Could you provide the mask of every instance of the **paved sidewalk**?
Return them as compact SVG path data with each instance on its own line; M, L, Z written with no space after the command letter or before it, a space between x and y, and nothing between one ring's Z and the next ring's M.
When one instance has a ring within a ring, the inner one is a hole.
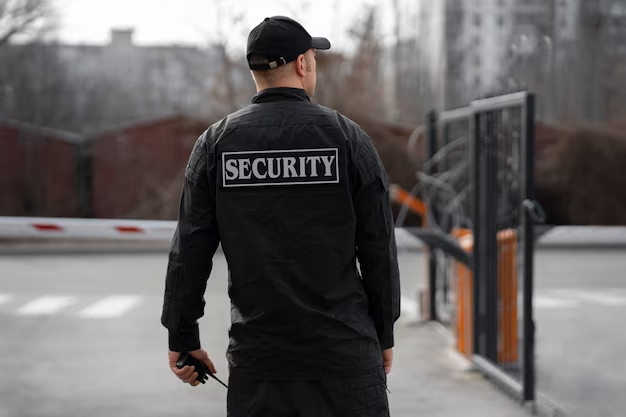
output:
M437 330L433 324L409 325L401 323L396 326L396 340L402 341L394 349L394 367L388 378L389 395L392 417L417 417L421 416L436 417L526 417L532 415L525 408L503 393L478 373L463 370L462 363L451 354L449 338Z

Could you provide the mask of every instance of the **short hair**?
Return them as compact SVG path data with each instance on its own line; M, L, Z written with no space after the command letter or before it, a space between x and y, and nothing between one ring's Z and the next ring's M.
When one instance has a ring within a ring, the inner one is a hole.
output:
M284 65L282 65L272 69L260 70L253 70L252 72L255 77L262 78L265 82L274 83L278 81L288 74L295 64L295 60ZM250 54L249 61L251 65L268 64L269 60L266 58L257 54ZM307 72L312 69L310 61L305 53L305 61L307 64Z
M274 82L278 81L286 75L294 64L294 62L290 62L285 65L282 65L272 69L258 70L254 70L252 71L255 76L261 78L267 82ZM255 54L249 56L249 62L253 65L266 64L270 63L268 59L262 56Z

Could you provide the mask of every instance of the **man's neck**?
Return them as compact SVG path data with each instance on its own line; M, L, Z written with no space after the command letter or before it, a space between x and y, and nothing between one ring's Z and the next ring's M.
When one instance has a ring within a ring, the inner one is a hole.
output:
M274 88L290 88L303 89L303 87L301 83L296 81L282 81L278 83L264 83L257 86L257 92L260 92L267 89Z

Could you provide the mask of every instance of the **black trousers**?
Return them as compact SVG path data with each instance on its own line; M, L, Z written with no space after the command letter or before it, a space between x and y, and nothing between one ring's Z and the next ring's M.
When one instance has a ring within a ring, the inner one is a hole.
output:
M232 371L229 378L229 387L227 399L227 417L234 417L389 417L385 370L381 368L361 376L339 379L274 381L255 378Z

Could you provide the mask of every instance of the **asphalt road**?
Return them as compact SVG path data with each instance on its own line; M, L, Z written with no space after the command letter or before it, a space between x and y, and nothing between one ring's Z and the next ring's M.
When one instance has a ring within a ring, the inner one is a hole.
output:
M19 256L0 256L0 417L61 416L118 416L224 415L225 389L212 381L199 389L190 389L176 380L166 365L166 333L159 323L166 258L165 254ZM536 259L538 347L538 377L540 389L570 409L575 416L622 416L626 405L626 328L623 323L626 316L626 250L586 250L578 249L573 251L540 250ZM222 256L217 256L205 298L207 303L206 316L201 320L203 345L211 354L220 375L226 378L227 370L224 356L229 322L229 305L226 293L226 265ZM414 252L400 254L403 294L413 297L423 282L425 267L422 255ZM411 402L393 403L392 410L399 410L394 415L411 416ZM411 342L414 330L403 326L396 343ZM412 303L404 303L404 321L415 319ZM407 390L392 378L389 383L393 392ZM427 397L425 388L418 386L429 382L416 382L415 392ZM416 406L413 412L424 410Z
M167 254L136 254L124 255L2 255L0 261L0 417L27 417L44 416L67 417L123 417L191 415L196 416L225 416L226 389L211 380L204 386L193 389L177 380L167 366L167 334L160 321ZM227 268L224 256L218 253L215 258L214 269L207 287L205 315L200 321L202 345L210 354L223 380L227 380L227 365L225 355L230 315L230 308L227 292ZM406 293L413 294L425 267L420 254L403 256L402 265ZM404 323L417 319L416 304L408 302L404 304ZM413 329L400 326L396 336L400 344L404 334L414 333ZM404 385L401 377L391 384ZM501 401L498 393L494 392L495 401ZM411 408L398 402L397 407Z
M625 415L626 401L626 249L609 249L595 250L543 250L537 253L535 274L537 286L535 305L537 328L537 376L539 389L568 408L572 416L585 416L620 417Z

